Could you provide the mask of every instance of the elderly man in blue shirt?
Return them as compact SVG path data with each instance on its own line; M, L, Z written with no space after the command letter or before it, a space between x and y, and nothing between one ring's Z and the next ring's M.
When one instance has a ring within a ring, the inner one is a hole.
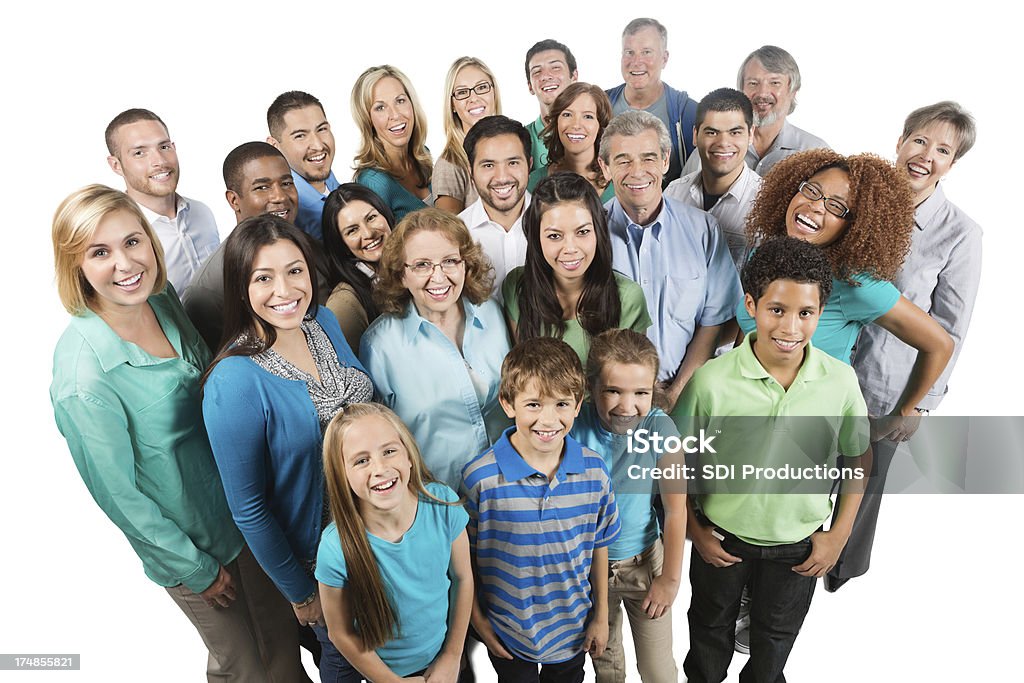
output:
M738 275L719 225L712 215L662 195L662 180L670 164L671 140L663 123L654 115L638 109L615 116L604 131L599 152L601 167L607 179L614 185L615 197L605 205L613 249L613 267L636 281L643 289L653 324L647 334L656 346L661 363L659 381L664 381L669 402L673 405L690 377L714 353L721 326L731 320L742 293Z

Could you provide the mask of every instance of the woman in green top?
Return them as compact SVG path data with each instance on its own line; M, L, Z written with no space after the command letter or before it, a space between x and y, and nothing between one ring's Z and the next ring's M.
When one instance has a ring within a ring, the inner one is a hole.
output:
M542 178L560 171L574 172L588 180L599 194L601 203L605 203L614 197L613 185L604 177L598 161L598 152L602 134L612 117L612 108L606 93L596 85L578 82L569 85L560 93L552 104L546 125L541 134L548 151L548 165L536 168L530 175L528 188L532 193Z
M644 333L651 323L643 293L639 285L612 270L612 251L605 214L593 185L575 173L556 173L543 179L538 185L523 220L527 241L526 264L510 272L502 286L505 312L514 340L520 341L543 336L560 338L571 346L585 364L591 338L608 329L625 328Z
M256 563L232 520L202 421L199 381L211 354L190 322L167 279L161 248L141 210L126 194L102 185L90 185L68 196L56 211L52 231L57 286L61 301L74 318L55 348L51 398L58 427L66 439L77 468L95 501L127 537L150 579L164 587L199 630L209 650L208 675L211 681L229 677L247 681L308 680L301 665L291 610ZM261 604L260 611L249 611L249 604Z

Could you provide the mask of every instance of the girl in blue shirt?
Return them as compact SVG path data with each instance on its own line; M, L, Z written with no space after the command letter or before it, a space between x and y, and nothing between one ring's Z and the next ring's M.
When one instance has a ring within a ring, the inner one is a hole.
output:
M319 547L316 572L330 639L346 658L332 680L357 683L363 679L382 681L400 677L404 680L454 683L459 678L463 648L473 602L473 582L466 526L469 518L452 489L433 481L420 456L412 434L391 410L376 404L353 404L333 419L325 433L324 465L333 523L324 531Z

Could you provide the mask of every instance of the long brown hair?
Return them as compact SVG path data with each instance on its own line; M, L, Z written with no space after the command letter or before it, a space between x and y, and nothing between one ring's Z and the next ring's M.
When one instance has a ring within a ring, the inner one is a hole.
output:
M407 452L411 466L408 486L421 500L446 505L460 504L461 500L451 503L438 499L426 490L426 484L435 481L424 464L414 437L398 416L386 406L373 403L355 403L349 405L335 415L326 429L323 444L323 462L331 516L336 525L347 570L349 595L358 597L349 601L351 626L359 635L365 650L375 650L394 638L399 628L398 615L391 603L367 535L365 524L347 477L344 454L344 440L347 432L355 422L364 417L378 416L386 420L394 428Z

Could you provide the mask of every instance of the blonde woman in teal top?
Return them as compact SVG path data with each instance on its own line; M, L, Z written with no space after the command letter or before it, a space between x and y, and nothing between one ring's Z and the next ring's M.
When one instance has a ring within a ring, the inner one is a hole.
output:
M259 681L270 675L285 680L306 680L299 659L295 629L289 622L290 610L252 558L231 518L202 420L198 383L211 355L185 314L169 283L158 241L137 205L123 193L101 185L90 185L70 195L58 209L53 226L56 279L61 301L74 318L55 348L51 396L57 425L94 500L127 537L150 579L167 590L200 631L209 649L209 675ZM235 600L242 592L263 603L262 615L250 612L246 600ZM261 652L252 629L268 650Z

